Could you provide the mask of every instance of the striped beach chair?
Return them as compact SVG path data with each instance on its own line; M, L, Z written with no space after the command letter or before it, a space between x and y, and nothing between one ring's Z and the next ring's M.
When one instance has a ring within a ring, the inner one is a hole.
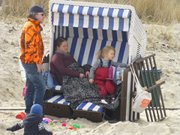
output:
M53 54L55 49L54 44L55 39L59 37L63 37L67 38L71 55L73 55L80 65L88 64L92 65L96 59L96 53L102 48L107 45L110 45L114 47L116 51L116 55L114 59L116 61L129 64L133 59L139 56L144 56L146 44L146 34L143 28L143 26L140 20L136 14L135 9L131 6L124 5L96 3L84 2L71 1L57 0L51 0L49 4L49 11L51 30L50 55L50 59ZM139 119L139 114L131 111L132 95L133 89L134 89L132 77L130 72L127 68L124 73L124 80L122 84L122 93L120 99L120 103L118 115L118 120L125 121L134 121Z

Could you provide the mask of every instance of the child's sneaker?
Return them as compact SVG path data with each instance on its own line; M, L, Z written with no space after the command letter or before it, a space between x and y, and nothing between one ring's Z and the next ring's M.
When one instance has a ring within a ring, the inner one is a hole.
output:
M115 102L115 97L112 97L111 102L113 105Z
M109 104L108 103L105 99L101 99L101 103L105 104Z

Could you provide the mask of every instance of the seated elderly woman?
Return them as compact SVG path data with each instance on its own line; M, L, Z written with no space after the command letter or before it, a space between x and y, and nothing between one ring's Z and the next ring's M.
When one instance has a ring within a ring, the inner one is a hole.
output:
M50 67L51 65L51 72L56 83L62 85L61 90L62 88L63 94L64 96L67 101L71 102L71 105L73 109L83 101L88 101L99 104L100 102L100 98L99 96L97 87L93 84L90 84L87 77L89 73L87 66L81 67L77 62L70 54L68 51L68 44L66 39L60 37L55 40L56 51L51 60Z

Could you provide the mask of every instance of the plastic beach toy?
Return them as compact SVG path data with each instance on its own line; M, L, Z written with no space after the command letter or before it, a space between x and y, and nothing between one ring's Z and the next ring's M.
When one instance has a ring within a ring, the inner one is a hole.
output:
M67 124L63 122L61 125L64 127L68 126L67 125Z
M52 120L46 117L44 119L43 117L43 122L47 124L51 123L52 121Z
M73 127L76 129L79 129L80 127L80 125L75 123L74 125L73 123Z
M18 119L23 120L26 116L27 115L23 112L21 112L16 115L16 119Z
M72 126L71 126L67 129L71 130L75 130L77 129Z
M49 123L52 127L54 124L54 122L52 121Z

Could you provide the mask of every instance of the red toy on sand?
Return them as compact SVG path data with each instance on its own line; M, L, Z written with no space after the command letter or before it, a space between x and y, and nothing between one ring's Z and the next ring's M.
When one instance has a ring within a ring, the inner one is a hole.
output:
M16 119L18 119L23 120L26 116L27 115L23 112L21 112L16 115Z

